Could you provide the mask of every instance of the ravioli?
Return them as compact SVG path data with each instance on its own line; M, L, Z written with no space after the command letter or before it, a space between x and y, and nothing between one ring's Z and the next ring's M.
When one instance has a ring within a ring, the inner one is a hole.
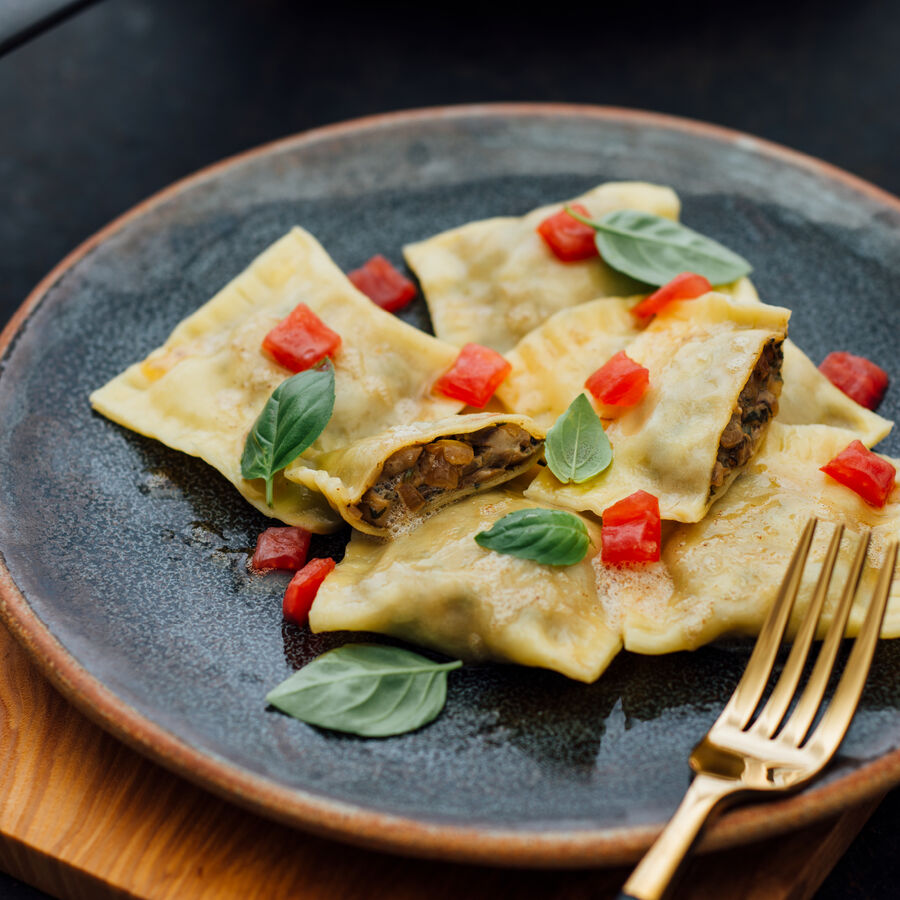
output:
M625 350L629 357L649 369L651 383L642 401L610 423L605 430L613 447L613 463L602 473L580 484L562 484L546 468L525 492L527 497L572 509L602 514L607 507L641 489L659 498L661 518L685 522L700 521L715 496L722 494L755 450L778 403L780 351L790 313L784 308L761 305L737 305L723 294L711 293L697 299L669 304Z
M334 509L351 525L368 534L387 536L410 529L436 510L476 492L482 492L510 480L532 467L542 454L544 431L526 416L486 413L451 416L436 422L422 422L397 427L359 441L343 449L321 455L314 464L299 460L285 470L286 479L322 492Z
M889 542L900 537L900 489L895 488L883 510L871 507L856 494L818 470L857 437L854 432L821 425L787 426L773 422L763 448L701 523L666 526L660 563L607 567L596 561L598 590L611 622L621 626L626 648L638 653L657 654L692 649L728 634L756 635L774 599L806 521L813 515L821 519L806 568L793 622L794 628L806 608L835 524L843 523L847 529L832 584L843 586L860 532L871 528L872 538L868 556L871 567L879 568ZM882 633L886 637L900 637L900 583L895 575ZM869 601L878 572L867 566L858 595ZM857 633L865 607L858 602L851 611L849 634ZM824 622L837 601L837 589L830 591Z
M565 263L558 260L534 229L547 217L563 208L562 202L534 210L523 217L498 217L470 223L404 248L405 258L419 280L428 305L436 336L459 346L471 341L505 353L534 328L561 309L604 296L624 296L640 290L638 283L608 267L600 258ZM677 220L681 204L672 189L640 182L611 182L597 187L570 202L583 204L595 219L617 209L635 209Z
M342 345L334 357L336 390L334 413L326 429L305 455L309 459L390 427L419 420L440 418L458 412L463 404L431 393L431 385L452 363L459 351L384 312L354 287L310 234L296 227L259 256L212 299L176 327L165 344L91 395L93 408L119 424L208 462L228 479L248 501L265 514L318 533L332 530L341 522L321 494L276 475L273 507L266 506L262 480L246 481L240 476L240 459L247 434L274 389L292 374L266 356L261 349L262 338L301 301L342 337Z
M592 682L601 675L622 646L618 634L609 627L597 594L590 557L571 567L554 567L481 548L473 537L510 512L536 505L510 492L497 490L464 500L439 512L412 532L388 543L355 532L342 561L322 584L309 615L312 631L357 630L383 633L471 661L493 660L552 669L578 681ZM599 546L598 526L585 521L595 547Z
M508 409L529 415L545 429L549 429L579 393L583 392L586 379L613 356L627 347L641 332L643 325L629 311L645 294L626 298L612 297L600 298L559 311L523 338L506 357L513 368L495 394ZM716 290L730 296L735 302L760 303L750 280L744 278Z

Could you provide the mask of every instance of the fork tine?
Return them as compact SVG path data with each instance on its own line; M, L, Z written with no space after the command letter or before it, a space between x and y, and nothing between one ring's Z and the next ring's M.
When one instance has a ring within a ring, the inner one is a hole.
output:
M765 689L794 604L816 525L816 518L808 521L790 563L774 603L767 616L742 677L716 724L727 724L743 730L752 715Z
M835 751L845 736L857 706L868 675L883 622L894 574L898 551L898 542L892 542L887 551L879 578L863 623L831 702L807 744L807 748L813 748L827 760Z
M802 742L814 720L824 695L835 663L862 572L870 540L870 533L866 532L861 538L842 594L808 682L795 709L788 719L778 738L797 747Z
M840 524L834 530L812 597L800 628L794 640L789 657L772 693L750 730L754 733L767 738L773 734L783 719L790 705L803 672L816 631L821 612L827 595L845 526Z

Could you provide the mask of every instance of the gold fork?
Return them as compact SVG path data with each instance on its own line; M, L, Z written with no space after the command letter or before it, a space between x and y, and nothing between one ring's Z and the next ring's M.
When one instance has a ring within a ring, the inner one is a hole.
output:
M751 720L769 681L797 594L816 525L815 518L807 523L773 605L762 628L742 678L719 718L691 754L690 765L696 775L676 812L624 886L618 900L660 900L710 815L726 803L756 792L782 792L801 787L821 771L834 755L850 724L868 674L884 616L897 557L897 542L890 544L863 623L837 687L816 728L807 736L819 711L835 663L866 558L870 535L862 536L832 620L808 680L794 708L780 729L797 690L823 609L843 533L843 526L836 526L808 608L779 679L756 719Z

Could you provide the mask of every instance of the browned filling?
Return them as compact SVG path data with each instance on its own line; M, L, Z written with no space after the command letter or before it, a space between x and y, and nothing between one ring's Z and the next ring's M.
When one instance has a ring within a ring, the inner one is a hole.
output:
M754 454L764 435L768 422L778 413L778 400L783 382L781 374L783 359L782 341L772 339L766 343L754 369L739 396L737 406L721 436L717 457L712 473L710 495L723 485L731 472L744 466Z
M403 511L416 512L441 493L480 486L523 464L538 455L542 442L514 423L489 426L473 433L454 435L428 443L406 447L396 452L386 460L377 481L351 510L373 525L382 526L394 519L393 515Z

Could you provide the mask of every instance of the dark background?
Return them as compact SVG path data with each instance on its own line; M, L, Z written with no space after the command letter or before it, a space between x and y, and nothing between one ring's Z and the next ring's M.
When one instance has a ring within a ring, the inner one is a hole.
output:
M327 123L395 109L486 101L563 101L635 107L701 119L747 131L825 159L898 194L900 186L900 4L877 0L801 2L595 3L588 8L546 2L537 7L476 4L314 4L285 0L104 0L0 59L0 326L42 276L70 250L112 218L160 188L202 166L265 141ZM822 898L894 898L900 878L900 793L893 792L819 892ZM43 896L0 875L0 898ZM0 0L0 17L5 6L29 0Z

